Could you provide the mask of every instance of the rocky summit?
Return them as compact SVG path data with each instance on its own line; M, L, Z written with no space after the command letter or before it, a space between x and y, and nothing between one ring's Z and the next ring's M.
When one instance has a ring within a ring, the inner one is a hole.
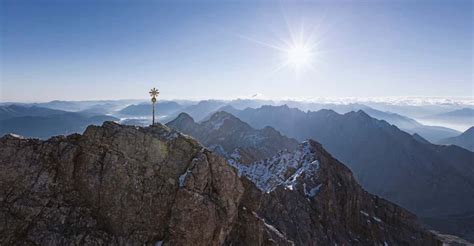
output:
M197 141L163 125L148 127L123 126L112 122L106 122L101 126L89 126L83 135L75 134L65 137L55 137L44 141L7 135L0 139L0 219L0 245L22 244L27 245L103 245L107 244L120 245L324 245L332 244L355 245L441 245L437 237L418 226L415 216L400 207L366 192L358 185L349 169L332 157L317 143L310 140L303 143L294 151L284 150L267 159L251 163L232 162L230 166L226 160L200 145Z

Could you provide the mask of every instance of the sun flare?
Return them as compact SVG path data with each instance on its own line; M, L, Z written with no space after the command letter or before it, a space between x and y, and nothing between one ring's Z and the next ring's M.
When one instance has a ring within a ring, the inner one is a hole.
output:
M302 44L296 44L292 46L287 50L287 61L288 65L292 66L296 69L299 70L305 67L306 66L310 65L312 56L312 52L310 48Z
M321 64L322 53L320 45L321 37L313 26L310 32L306 32L302 23L299 31L292 30L287 25L288 31L288 36L285 38L278 37L276 41L270 42L260 40L240 34L234 34L239 37L255 43L275 50L279 53L280 61L270 73L271 76L286 68L288 68L294 71L296 75L300 75L311 70L316 72L316 66Z

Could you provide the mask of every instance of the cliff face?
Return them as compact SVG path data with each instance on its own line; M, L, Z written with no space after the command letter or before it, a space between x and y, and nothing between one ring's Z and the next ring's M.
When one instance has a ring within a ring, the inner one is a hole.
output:
M388 243L438 244L437 238L417 227L413 215L395 205L371 195L361 189L347 168L335 160L316 143L308 141L295 152L281 153L265 162L251 164L266 170L282 169L282 172L267 171L270 176L267 190L256 181L262 178L250 169L243 170L239 163L233 163L238 170L227 164L225 160L202 147L194 140L164 126L141 128L107 122L101 127L91 126L81 135L53 138L43 141L8 135L0 138L0 219L0 244L36 244L49 245L86 244L90 245L121 244L209 245L235 244L248 245L292 244L303 245L322 243ZM293 162L281 156L297 155Z
M264 220L265 229L277 231L287 239L298 245L327 245L331 244L356 245L433 245L440 244L436 238L419 227L413 214L394 204L364 191L355 180L350 170L330 155L316 142L310 140L301 144L300 148L294 152L283 151L272 158L250 164L233 163L238 169L241 175L249 178L252 182L244 182L245 190L241 203L238 222L245 221L238 227L233 243L244 241L241 237L255 236L248 225L257 218ZM257 189L248 188L256 183ZM250 237L245 240L255 240Z
M58 244L114 244L121 243L134 244L151 243L164 240L174 245L192 242L200 244L210 243L215 245L223 243L237 215L237 207L243 192L243 186L233 170L223 159L202 148L197 142L161 126L149 128L126 127L111 123L106 123L101 127L90 126L82 136L74 135L42 141L16 138L11 136L3 137L0 142L1 190L1 217L4 222L0 226L2 244L24 243L32 242L45 245Z

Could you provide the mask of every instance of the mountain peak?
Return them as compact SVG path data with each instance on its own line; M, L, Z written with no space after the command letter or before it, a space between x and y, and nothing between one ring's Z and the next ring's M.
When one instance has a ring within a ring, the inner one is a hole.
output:
M474 135L474 126L471 126L470 128L463 132L463 134Z
M224 111L232 114L233 113L239 110L236 109L236 108L231 105L228 104L224 106L219 109L218 111Z
M0 211L0 215L9 221L9 228L0 232L1 244L29 242L48 245L59 241L65 244L91 243L112 244L119 242L126 244L152 244L179 245L198 244L223 245L240 243L246 245L255 243L255 236L265 242L281 242L305 245L315 242L324 245L331 243L355 243L368 244L372 242L432 244L438 243L436 237L418 227L410 213L396 206L363 191L356 183L349 170L322 150L318 152L319 144L311 140L302 143L296 151L283 151L264 161L247 165L270 189L263 192L245 178L239 178L234 168L227 164L225 160L204 148L196 141L160 124L148 127L125 126L112 122L106 122L101 126L89 126L83 135L55 138L45 141L6 137L0 138L0 168L8 172L0 172L0 180L8 181L0 186L0 197L7 209ZM77 228L66 232L57 228ZM35 217L34 221L22 219ZM283 167L281 171L271 167ZM22 234L15 233L21 227Z
M337 223L326 223L324 218L344 218L345 221L350 220L357 224L358 230L379 231L386 235L392 226L399 224L409 225L410 229L404 228L404 232L413 231L421 232L415 237L409 237L398 242L406 240L420 240L426 243L440 244L436 240L432 241L433 236L424 234L413 221L414 215L399 207L364 191L356 182L350 170L324 150L319 143L313 140L306 140L294 151L282 151L271 157L264 160L246 164L231 162L239 171L239 175L248 178L258 189L260 193L244 193L243 200L251 204L270 204L268 208L260 208L257 214L276 225L286 225L277 229L284 235L292 235L290 239L298 238L297 244L306 245L310 237L312 243L325 245L330 243L311 236L312 235L327 235L328 231L339 231ZM319 228L313 227L311 235L307 234L301 221L316 225L321 222L325 225ZM358 236L356 240L349 239L348 244L369 244L371 243L361 242ZM346 226L344 231L352 234L353 226ZM281 202L278 206L270 201L275 198ZM358 200L354 204L348 205L347 200L353 201ZM384 244L391 244L388 239L383 239ZM331 244L340 239L332 238ZM255 209L255 205L251 206L246 203L246 206ZM316 222L309 218L320 218ZM327 201L332 201L331 205L327 206ZM340 208L344 208L342 213L338 212ZM288 224L296 223L288 227ZM294 203L298 204L296 209ZM372 243L379 240L375 239Z
M216 112L211 115L210 120L217 120L231 118L236 118L235 116L230 113L221 110Z
M183 112L179 114L175 120L183 122L190 122L194 123L195 122L193 118L188 114L184 112Z
M276 105L278 106L270 105L264 105L260 107L260 109L264 109L279 110L290 110L290 107L286 104L282 104L284 105Z
M360 109L356 111L357 115L359 115L366 118L371 118L364 110Z
M413 138L417 141L423 144L430 144L430 142L418 134L417 133L413 133L415 134L412 134Z

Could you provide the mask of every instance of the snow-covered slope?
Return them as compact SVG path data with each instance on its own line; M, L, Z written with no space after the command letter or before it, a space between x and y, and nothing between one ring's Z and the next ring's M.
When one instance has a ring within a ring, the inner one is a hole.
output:
M319 168L319 163L316 159L315 153L311 151L310 145L308 141L304 141L298 149L292 152L287 150L282 151L270 158L262 160L249 164L243 164L239 162L239 155L234 155L228 160L230 164L238 169L239 176L243 175L250 179L262 191L267 193L272 191L278 186L282 186L288 189L293 190L300 177L304 177L305 182L304 187L305 194L309 196L314 196L322 185L316 183L315 177ZM312 183L307 184L308 180Z

